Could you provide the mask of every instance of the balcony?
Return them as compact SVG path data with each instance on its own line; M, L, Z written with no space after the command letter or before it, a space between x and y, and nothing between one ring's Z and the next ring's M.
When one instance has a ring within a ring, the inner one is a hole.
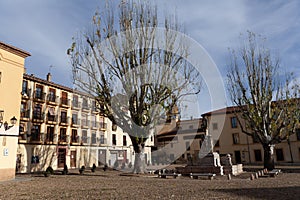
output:
M98 128L97 125L96 121L91 121L91 128L96 130Z
M81 141L81 145L89 145L90 143L90 138L86 136L82 136Z
M58 116L56 115L49 115L48 113L47 118L47 123L50 124L57 124L58 120Z
M99 126L100 130L107 130L107 123L101 122L99 122Z
M88 105L89 104L82 104L82 110L88 112L90 109Z
M80 137L77 135L72 135L71 140L71 145L80 145L80 143L79 140L80 142Z
M30 99L31 95L31 89L26 89L21 92L22 98L23 99Z
M41 140L43 133L31 133L30 138L30 143L38 144L42 144L42 140Z
M72 109L77 110L81 109L80 108L79 102L77 101L72 101Z
M68 144L69 140L69 136L65 134L60 134L59 136L58 143L64 145Z
M21 111L20 115L20 119L26 121L28 121L30 118L30 110L23 110L25 111Z
M21 132L19 133L18 142L21 143L27 143L27 132Z
M68 117L62 117L61 115L60 120L60 125L66 126L69 125L70 118Z
M46 136L45 140L44 141L45 144L56 144L56 134L49 132L51 133L47 133Z
M44 113L39 113L33 112L33 114L32 121L38 123L43 123L44 121Z
M63 107L69 107L70 105L70 99L65 98L61 98L60 101L60 105Z
M34 101L43 102L45 102L46 93L42 93L42 92L35 91L34 94Z
M82 118L81 123L82 127L87 128L89 128L90 122L89 120L83 119Z
M100 146L108 145L107 144L107 138L104 138L100 137L99 142Z
M56 96L52 94L48 94L47 97L47 103L53 105L58 105L59 101L59 96Z
M76 118L72 118L72 122L71 123L73 124L70 124L74 127L79 127L80 125L80 119Z

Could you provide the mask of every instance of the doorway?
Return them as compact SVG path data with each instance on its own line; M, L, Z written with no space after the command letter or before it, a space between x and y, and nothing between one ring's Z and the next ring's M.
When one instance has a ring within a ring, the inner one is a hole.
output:
M58 168L63 168L66 163L66 149L64 148L59 148L58 151Z
M241 162L241 155L240 151L234 151L235 158L236 164L240 164Z

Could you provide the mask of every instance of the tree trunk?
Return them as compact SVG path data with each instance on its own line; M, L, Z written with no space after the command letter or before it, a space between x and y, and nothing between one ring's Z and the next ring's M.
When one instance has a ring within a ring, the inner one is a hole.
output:
M133 173L145 173L146 168L145 170L144 152L144 145L140 144L138 144L135 148L134 146L135 155L135 159L134 164Z
M269 170L273 170L275 168L274 159L274 146L276 145L265 145L263 146L264 150L264 168L265 168Z

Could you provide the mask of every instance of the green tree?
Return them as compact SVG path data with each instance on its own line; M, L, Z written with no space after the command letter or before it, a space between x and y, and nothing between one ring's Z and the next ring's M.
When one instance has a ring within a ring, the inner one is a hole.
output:
M156 125L166 113L170 112L172 107L188 95L200 93L201 84L199 73L186 60L189 54L188 45L179 38L177 34L181 29L176 16L160 17L155 6L146 2L124 1L118 7L119 14L115 15L115 8L109 3L102 13L96 12L93 18L92 29L77 36L68 51L73 69L73 76L75 85L82 90L94 96L97 102L99 114L103 115L111 120L114 128L119 127L129 134L135 153L134 173L143 171L143 162L145 142L149 136L154 134Z
M236 106L236 113L239 124L243 132L262 144L264 151L264 167L270 170L274 169L274 161L273 152L276 144L288 139L290 135L294 133L299 119L299 87L292 78L293 75L280 74L280 64L278 59L272 57L270 50L266 48L264 38L257 36L252 32L248 32L248 36L244 43L243 47L238 51L231 51L231 64L227 74L228 86L228 90L232 101Z

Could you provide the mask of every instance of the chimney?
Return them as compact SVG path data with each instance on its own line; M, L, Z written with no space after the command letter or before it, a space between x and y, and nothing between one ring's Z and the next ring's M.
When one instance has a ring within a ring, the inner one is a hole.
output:
M50 82L51 82L51 78L52 78L50 71L47 75L47 81Z

